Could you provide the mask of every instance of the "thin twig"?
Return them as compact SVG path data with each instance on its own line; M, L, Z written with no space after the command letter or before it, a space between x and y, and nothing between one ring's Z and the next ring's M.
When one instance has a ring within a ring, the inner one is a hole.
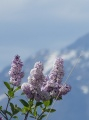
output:
M6 108L6 112L7 110L9 105L10 99L9 97L8 99L7 105Z
M29 113L29 111L28 111L25 116L24 120L27 120Z
M12 115L9 120L11 120L13 116L14 115Z
M7 111L11 98L8 97L8 103L7 101L6 111ZM5 112L6 120L8 120L7 114Z
M0 111L1 114L5 119L6 117L2 111Z

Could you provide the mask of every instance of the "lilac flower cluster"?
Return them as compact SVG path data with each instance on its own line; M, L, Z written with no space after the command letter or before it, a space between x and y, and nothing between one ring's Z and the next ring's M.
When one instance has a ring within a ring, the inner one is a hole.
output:
M27 83L23 83L21 87L21 88L23 91L27 96L29 98L33 99L33 98L38 101L45 99L46 99L46 96L49 100L50 96L47 92L42 92L41 90L41 86L42 88L45 77L43 74L43 64L40 62L36 62L33 69L30 71L30 76L28 78L28 82Z
M49 75L49 79L54 82L56 82L60 84L64 75L63 64L63 59L61 59L57 58L53 66L53 68L50 73Z
M68 93L71 89L71 87L70 86L65 84L64 86L62 83L62 79L64 75L63 62L63 60L59 58L57 58L53 66L53 69L51 70L49 75L48 76L44 76L43 71L43 64L40 62L36 62L33 69L30 72L30 76L28 77L28 81L27 83L23 83L21 87L21 88L25 94L26 94L29 99L35 99L37 101L44 100L42 101L47 100L49 100L51 98L59 99L61 96L67 94L67 91Z
M21 82L21 80L24 76L24 72L20 71L22 70L23 63L21 61L20 56L16 55L13 61L12 60L11 68L9 72L10 78L10 83L14 85L15 86L19 86Z

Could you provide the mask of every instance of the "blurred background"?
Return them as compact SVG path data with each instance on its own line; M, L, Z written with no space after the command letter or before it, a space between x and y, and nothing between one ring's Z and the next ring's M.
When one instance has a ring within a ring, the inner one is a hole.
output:
M40 50L47 49L48 49L52 51L57 50L59 50L72 43L78 38L88 33L89 31L89 1L87 0L67 0L69 1L63 0L12 0L0 0L0 61L1 65L0 66L0 70L2 70L5 66L9 64L14 55L18 54L21 55L21 59L25 59L30 55L36 54L35 53Z
M79 64L71 76L69 82L72 86L73 87L71 92L64 98L64 100L56 105L57 112L53 114L53 115L49 117L49 120L54 120L56 117L56 120L66 120L64 119L73 120L80 120L86 119L84 120L89 120L89 72L88 74L89 68L89 13L89 0L34 0L0 0L0 77L4 80L8 78L8 73L10 66L12 60L15 55L18 54L21 56L22 61L24 61L24 70L26 74L25 79L28 75L30 70L33 66L36 61L40 60L44 63L45 67L45 74L48 73L51 67L54 60L57 56L61 56L64 60L65 61L64 65L65 69L65 80L69 73L69 72L75 63L77 58L81 52L82 51L83 51L83 55L80 59ZM4 94L3 96L3 91L4 90L0 91L1 96L0 97L0 104L5 98Z

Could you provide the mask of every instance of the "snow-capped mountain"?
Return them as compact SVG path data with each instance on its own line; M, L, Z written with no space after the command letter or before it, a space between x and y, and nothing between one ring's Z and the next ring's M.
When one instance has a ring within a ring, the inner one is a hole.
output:
M72 72L69 78L68 79L67 83L71 85L72 87L72 89L70 93L69 93L65 96L62 98L64 99L59 102L56 102L55 107L57 111L49 116L48 120L85 120L89 120L89 46L89 34L88 34L84 36L75 41L75 42L64 49L60 50L62 51L57 51L50 53L50 51L48 50L39 51L35 56L30 56L24 63L24 67L23 69L25 73L25 76L23 82L26 81L30 71L33 67L33 66L36 61L40 61L44 63L44 74L47 74L52 67L53 64L56 57L62 57L64 60L65 78L62 80L65 81L70 73L72 70ZM2 73L0 73L1 82L0 87L0 92L1 96L0 97L0 103L2 103L3 104L5 99L5 95L2 93L6 90L3 85L3 80L5 81L9 80L8 72L10 68L10 66L9 66L3 70ZM73 71L73 67L76 63L77 62L78 62L74 70ZM81 53L81 57L80 55Z

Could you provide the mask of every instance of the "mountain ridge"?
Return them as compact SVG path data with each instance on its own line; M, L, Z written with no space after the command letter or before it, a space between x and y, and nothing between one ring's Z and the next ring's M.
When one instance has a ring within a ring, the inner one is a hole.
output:
M79 38L73 43L72 44L67 46L66 49L71 49L80 50L78 49L85 50L89 50L88 45L89 47L89 33L88 33L83 36Z

